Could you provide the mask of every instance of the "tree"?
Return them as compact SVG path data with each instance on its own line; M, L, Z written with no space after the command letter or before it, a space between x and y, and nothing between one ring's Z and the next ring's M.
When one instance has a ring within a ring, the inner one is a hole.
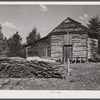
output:
M4 36L2 32L2 26L0 24L0 55L4 56L5 54L6 56L5 52L7 48L6 42L6 38L4 38Z
M90 31L90 33L95 34L99 35L97 34L99 34L100 26L100 20L98 15L96 16L95 16L92 18L90 18L89 23L90 24L87 24Z
M37 30L34 26L34 28L29 34L26 38L28 44L35 43L33 42L37 40L40 39L40 33L37 34Z
M89 23L88 25L87 23L89 30L90 34L96 34L98 37L98 54L100 54L100 20L98 15L96 16L95 16L92 18L90 18Z
M37 39L38 41L41 37L39 32L37 35Z
M19 35L17 31L14 35L7 40L7 44L9 49L8 50L8 56L14 56L12 57L19 56L20 56L21 47L21 43L22 39L20 35Z
M7 43L7 39L8 38L4 37L2 45L2 48L5 55L7 55L8 48Z

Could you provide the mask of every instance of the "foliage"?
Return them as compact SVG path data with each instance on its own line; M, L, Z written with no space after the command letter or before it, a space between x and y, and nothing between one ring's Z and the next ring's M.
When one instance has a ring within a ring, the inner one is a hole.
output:
M40 37L40 33L37 33L37 30L34 26L34 30L33 28L32 30L26 38L28 44L34 43L34 41L38 40L42 37Z
M4 38L4 36L1 30L2 30L2 26L0 24L0 55L5 56L6 54L7 47L6 42L6 38Z
M23 47L20 51L20 57L26 58L26 49L24 48Z
M20 52L22 47L21 44L22 39L20 35L19 35L17 31L14 35L7 40L8 50L8 56L14 56L12 57L19 56L20 56L21 53Z
M37 39L38 41L41 37L39 32L37 35Z
M89 24L87 24L89 29L89 32L93 34L97 34L98 35L99 34L100 26L100 21L99 16L93 16L95 17L91 18L90 17Z
M4 55L8 55L7 54L8 49L7 42L6 36L3 40L3 42L2 46Z
M95 16L92 18L90 18L89 23L88 25L87 23L88 29L89 27L89 32L90 34L94 34L98 35L98 54L100 54L100 20L98 15L96 16Z
M87 61L92 62L100 62L100 55L98 54L93 54L92 57Z

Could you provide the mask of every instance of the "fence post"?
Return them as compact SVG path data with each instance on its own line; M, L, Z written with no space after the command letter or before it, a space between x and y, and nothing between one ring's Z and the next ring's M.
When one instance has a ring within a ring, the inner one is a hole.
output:
M75 65L76 63L77 58L75 56Z
M80 64L81 62L81 56L80 58Z
M67 68L68 72L68 77L70 75L69 72L70 62L68 57L68 70Z
M64 66L66 62L65 60L65 56L64 58Z
M28 48L26 46L26 60L28 56L28 49L27 51Z

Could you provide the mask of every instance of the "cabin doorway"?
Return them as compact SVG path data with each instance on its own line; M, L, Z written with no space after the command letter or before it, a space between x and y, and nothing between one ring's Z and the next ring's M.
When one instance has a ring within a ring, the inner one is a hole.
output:
M70 63L72 61L73 53L73 46L71 45L64 45L63 48L63 62L66 62L69 58Z

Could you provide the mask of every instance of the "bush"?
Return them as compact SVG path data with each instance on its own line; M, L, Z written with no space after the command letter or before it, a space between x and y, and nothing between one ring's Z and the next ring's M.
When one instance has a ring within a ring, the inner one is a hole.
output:
M87 60L90 62L100 62L100 55L98 54L93 54L91 58Z
M98 62L100 62L100 55L98 54L95 55L95 60Z

